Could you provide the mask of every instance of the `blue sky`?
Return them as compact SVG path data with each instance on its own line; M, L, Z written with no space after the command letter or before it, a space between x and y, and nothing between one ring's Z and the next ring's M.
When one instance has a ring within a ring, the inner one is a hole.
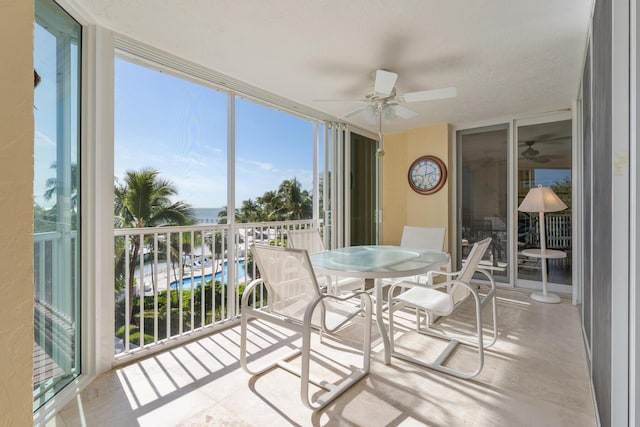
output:
M227 204L227 94L122 60L117 60L115 67L115 176L121 178L126 170L153 167L175 184L179 193L179 198L195 207L220 207ZM236 205L249 198L254 199L269 190L275 190L283 180L296 177L305 189L312 189L313 159L313 123L241 98L236 98Z
M567 169L535 169L535 185L540 185L548 187L562 181L566 178L571 178L571 170Z
M163 73L118 59L115 64L115 110L114 175L121 178L126 170L138 170L144 167L154 168L176 185L180 199L198 208L221 207L227 204L227 94ZM236 98L236 207L249 198L254 199L269 190L275 190L283 180L295 177L301 182L303 188L311 190L313 177L313 124L308 121L245 99ZM47 57L46 53L56 49L46 44L56 43L47 32L36 26L36 67L43 78L36 91L36 147L34 185L36 202L48 208L56 201L45 201L42 196L47 178L56 176L51 166L56 160L56 117L47 111L55 111L55 58ZM570 171L538 170L536 174L536 184L548 185L570 173ZM74 163L77 159L76 144L72 141Z
M57 172L51 167L56 163L57 153L57 136L56 62L56 38L39 25L35 25L34 62L34 67L42 79L34 91L34 121L35 125L34 150L34 201L44 208L51 208L56 202L55 197L48 201L44 199L43 194L47 190L46 181L50 178L55 178ZM78 163L77 132L70 131L71 140L65 145L69 147L71 163ZM76 83L78 74L77 66L78 62L77 46L72 44L71 53L71 81ZM70 102L71 108L69 123L72 130L78 126L76 103ZM78 99L77 87L71 83L71 99Z

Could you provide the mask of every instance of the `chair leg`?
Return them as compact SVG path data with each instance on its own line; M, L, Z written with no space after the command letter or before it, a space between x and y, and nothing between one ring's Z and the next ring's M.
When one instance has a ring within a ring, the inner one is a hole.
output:
M394 309L394 305L392 301L389 301L388 307L389 325L389 334L390 352L393 356L394 350L394 313L393 315Z
M311 328L308 321L303 323L310 326L303 326L302 335L301 358L301 363L299 374L301 381L300 397L303 402L309 409L318 410L324 407L370 372L371 346L371 322L372 306L371 299L362 297L364 307L364 315L365 320L363 330L363 363L362 368L355 368L351 374L343 379L338 385L328 382L315 379L310 377ZM315 400L310 399L309 394L309 383L314 384L328 391L322 394ZM292 369L290 372L295 373Z
M396 353L394 349L393 330L393 304L390 305L389 318L389 330L391 341L391 351L393 356L421 366L443 372L462 379L469 379L475 377L482 371L484 364L484 349L482 315L483 304L481 304L479 296L473 292L476 311L476 325L477 343L473 341L452 339L444 335L429 331L429 327L420 333L449 341L448 345L438 356L433 363L404 354ZM477 351L477 366L474 371L466 372L450 368L444 365L450 355L459 344L475 347ZM429 314L427 310L427 324L430 324ZM496 302L494 297L493 302Z
M241 366L244 371L252 375L258 375L276 367L279 366L286 361L295 357L301 354L301 352L298 348L285 356L270 362L257 369L251 369L247 361L247 338L248 322L249 320L247 312L251 310L245 308L241 316L241 332L240 355Z

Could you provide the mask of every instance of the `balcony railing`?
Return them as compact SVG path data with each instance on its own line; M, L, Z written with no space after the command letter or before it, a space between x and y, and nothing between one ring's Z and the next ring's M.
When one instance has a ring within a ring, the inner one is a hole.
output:
M240 297L245 287L255 275L255 268L250 255L249 246L252 242L275 245L283 245L287 230L309 228L319 225L313 220L206 225L171 227L115 229L116 274L115 293L116 321L115 330L116 338L115 361L134 355L144 349L151 349L167 343L179 342L224 326L239 315Z
M78 339L76 325L77 300L75 291L78 281L77 270L75 263L79 240L76 231L53 231L33 234L34 246L34 388L33 394L35 405L38 406L52 395L78 373L77 367L78 357L76 350Z

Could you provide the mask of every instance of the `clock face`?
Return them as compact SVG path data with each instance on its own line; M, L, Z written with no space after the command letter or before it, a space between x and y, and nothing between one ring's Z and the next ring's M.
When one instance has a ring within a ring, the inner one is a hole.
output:
M432 156L422 156L414 161L409 169L408 177L409 183L413 190L421 194L431 194L436 192L442 188L446 180L447 174L445 165L439 158Z

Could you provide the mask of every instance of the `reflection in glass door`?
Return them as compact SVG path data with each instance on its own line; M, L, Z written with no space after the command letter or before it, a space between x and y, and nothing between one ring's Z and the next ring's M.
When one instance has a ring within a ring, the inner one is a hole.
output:
M378 203L377 192L377 161L376 157L377 141L352 132L350 140L351 151L350 158L351 162L350 169L350 242L351 246L377 244L378 229L376 215Z
M547 260L548 282L558 284L571 285L572 281L571 255L572 243L571 218L572 184L572 125L571 120L517 126L518 152L518 171L517 184L518 198L517 205L519 206L531 187L540 185L551 188L569 208L560 212L545 213L546 248L567 252L567 258ZM518 277L519 285L526 285L526 281L542 281L541 259L532 259L520 254L523 249L540 247L539 213L518 212L517 236L518 258Z
M483 268L491 270L496 281L509 282L508 247L508 160L509 124L459 131L457 135L458 175L458 232L457 252L460 266L474 243L488 237L492 237L492 242L482 262Z
M80 167L79 158L80 102L81 26L51 0L36 0L35 5L34 74L34 116L35 132L34 163L34 350L33 403L34 411L43 405L80 374L80 234Z

